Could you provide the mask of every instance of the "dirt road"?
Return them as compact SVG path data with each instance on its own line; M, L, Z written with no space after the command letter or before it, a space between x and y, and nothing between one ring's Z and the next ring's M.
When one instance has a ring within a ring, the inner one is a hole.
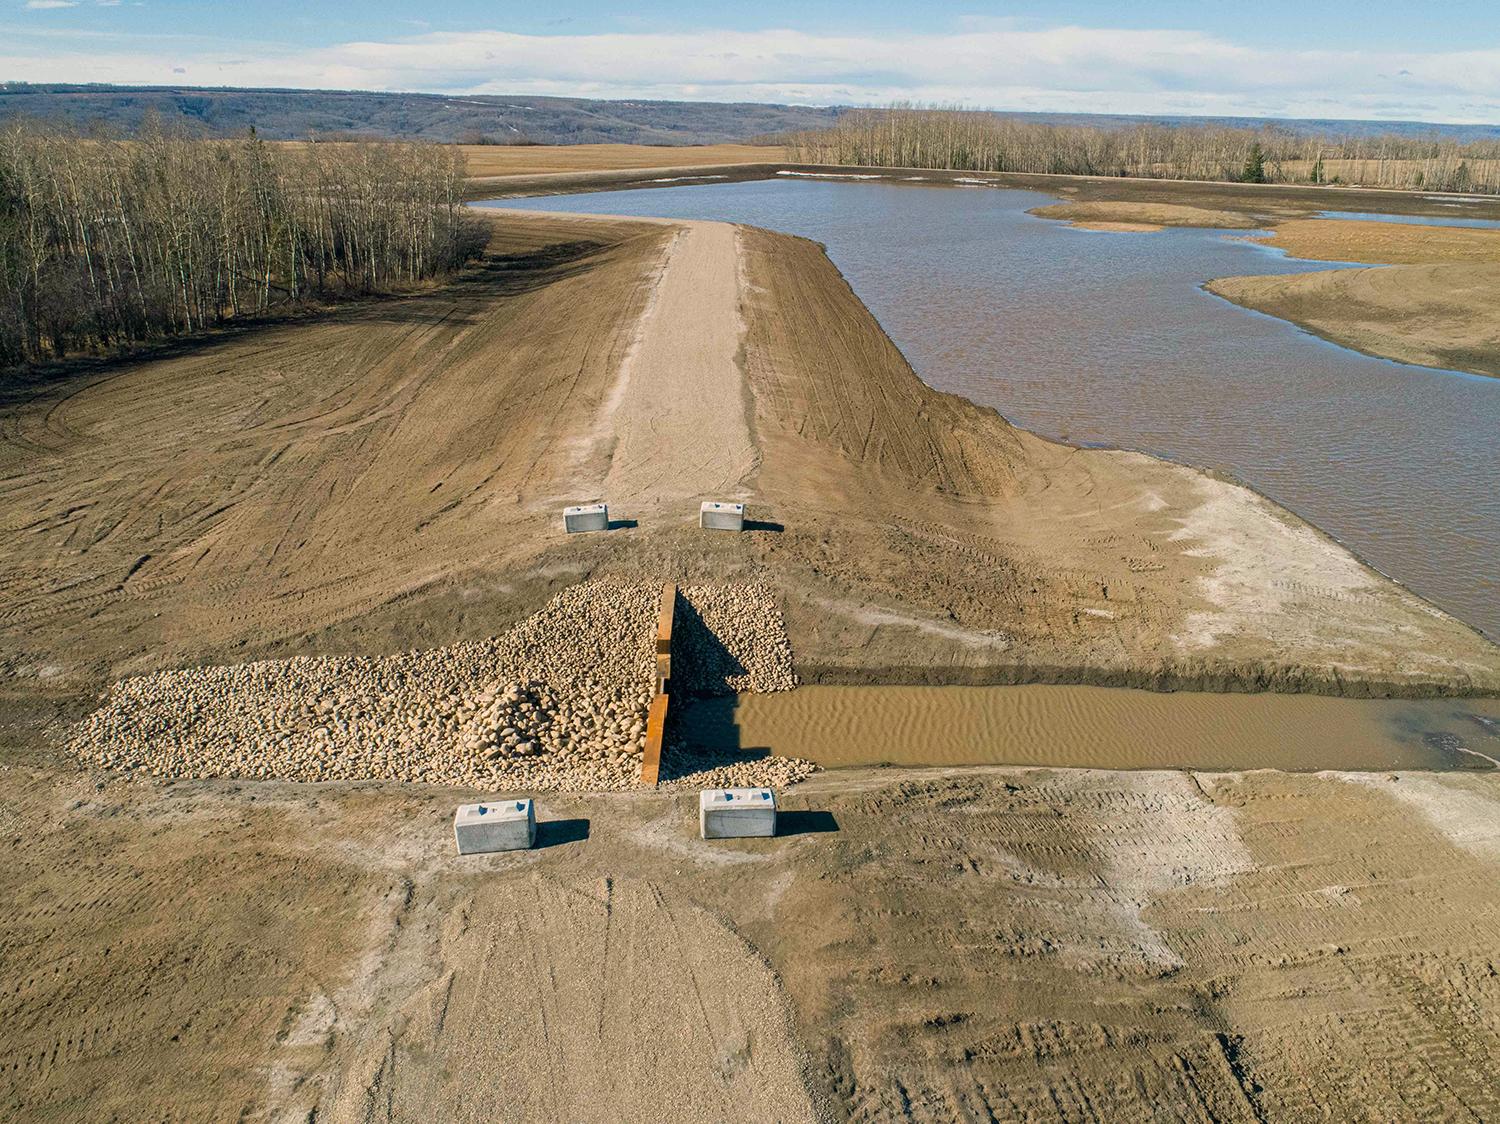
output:
M686 223L676 228L648 305L636 325L634 338L609 396L600 405L596 427L613 435L609 472L601 494L635 504L666 505L692 498L740 498L744 479L754 470L758 457L748 428L744 379L737 361L744 329L739 310L739 278L735 228L721 223Z

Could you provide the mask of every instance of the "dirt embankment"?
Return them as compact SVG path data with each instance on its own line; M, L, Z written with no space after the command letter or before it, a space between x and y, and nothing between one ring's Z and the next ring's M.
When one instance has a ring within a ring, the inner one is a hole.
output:
M905 1118L1182 1119L1433 1118L1500 1113L1487 1066L1499 1042L1493 778L887 771L816 778L790 793L782 838L708 847L696 841L691 794L546 795L538 851L453 860L451 810L473 790L345 781L312 786L84 773L58 749L104 679L126 672L291 653L382 654L492 635L588 574L760 583L782 591L794 655L827 677L990 680L1056 677L1415 691L1495 686L1496 649L1249 491L1141 456L1054 446L922 384L814 244L758 231L535 217L502 222L493 256L461 286L312 323L263 329L189 353L8 388L0 425L0 511L10 562L0 589L0 1049L0 1117L393 1120L729 1118L751 1105L778 1119ZM707 281L706 261L736 278L731 289L704 284L701 310L738 310L733 327L677 324L672 271ZM703 535L692 488L738 488L753 504L745 535ZM623 487L617 531L564 539L557 508ZM641 425L693 454L663 483L633 453ZM709 396L692 398L676 366L686 361Z
M1500 230L1359 221L1310 220L1281 223L1266 242L1296 257L1360 263L1393 263L1376 269L1342 269L1289 276L1232 277L1209 282L1208 290L1246 307L1290 320L1332 341L1374 355L1407 363L1500 377L1500 304L1494 297L1500 289Z
M1494 690L1499 649L1358 562L1316 530L1243 487L1141 455L1056 445L1009 426L998 414L924 386L815 244L765 232L747 231L741 236L747 283L746 374L756 402L754 426L762 457L755 494L787 528L782 535L749 540L788 591L788 624L804 677L832 681L999 682L1071 678L1117 684L1281 687L1346 692L1431 689L1444 681Z
M0 632L10 671L41 683L86 685L123 672L298 651L375 653L487 637L537 607L546 592L591 573L704 582L756 581L783 591L792 647L804 676L824 680L935 682L1085 681L1147 685L1422 693L1500 689L1500 649L1356 561L1328 538L1247 489L1142 455L1058 446L1011 427L996 413L924 386L815 243L729 226L515 215L500 222L496 253L461 286L312 324L267 329L175 359L129 364L53 386L19 388L4 417L0 514L15 546L0 600ZM556 533L560 506L602 498L614 500L618 531L579 538ZM742 536L704 536L694 525L698 499L748 499L752 529Z

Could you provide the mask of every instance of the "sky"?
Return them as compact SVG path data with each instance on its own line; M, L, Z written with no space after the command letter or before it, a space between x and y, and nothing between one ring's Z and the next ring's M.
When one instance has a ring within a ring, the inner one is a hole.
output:
M503 0L443 2L294 0L0 0L0 81L304 88L868 105L900 100L1017 110L1500 123L1500 0L1195 0L973 3L962 0L759 0L637 1L618 5L594 0Z

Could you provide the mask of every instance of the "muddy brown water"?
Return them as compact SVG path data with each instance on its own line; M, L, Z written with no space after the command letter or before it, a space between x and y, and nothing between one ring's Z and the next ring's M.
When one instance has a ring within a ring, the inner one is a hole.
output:
M1287 322L1240 308L1201 289L1213 277L1326 270L1328 263L1295 261L1232 232L1181 228L1141 235L1082 231L1025 213L1055 199L1024 190L782 180L496 201L497 206L743 222L817 239L928 384L992 407L1020 426L1077 443L1126 447L1229 472L1332 534L1378 568L1492 637L1500 637L1500 490L1493 481L1500 456L1500 380L1405 365L1360 354L1322 340Z
M991 764L1119 769L1187 768L1222 772L1266 768L1290 770L1494 769L1500 762L1500 699L1412 700L1364 700L1273 694L1162 693L1101 687L1048 685L987 687L809 686L790 692L695 700L679 711L678 730L692 745L720 753L764 751L809 759L829 768L872 765L934 766Z

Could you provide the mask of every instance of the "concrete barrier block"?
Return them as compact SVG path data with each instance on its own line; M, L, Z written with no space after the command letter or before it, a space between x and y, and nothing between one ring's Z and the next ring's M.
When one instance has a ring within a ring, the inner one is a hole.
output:
M742 531L744 522L744 504L712 501L704 501L700 508L700 528L705 529L733 531Z
M584 505L565 507L563 515L565 532L576 533L608 530L608 513L607 504L601 504Z
M455 814L454 829L457 851L461 855L530 848L535 843L536 825L534 805L530 799L492 800L459 806Z
M774 836L776 832L777 810L774 790L767 788L704 789L700 793L699 810L701 838L708 839Z

